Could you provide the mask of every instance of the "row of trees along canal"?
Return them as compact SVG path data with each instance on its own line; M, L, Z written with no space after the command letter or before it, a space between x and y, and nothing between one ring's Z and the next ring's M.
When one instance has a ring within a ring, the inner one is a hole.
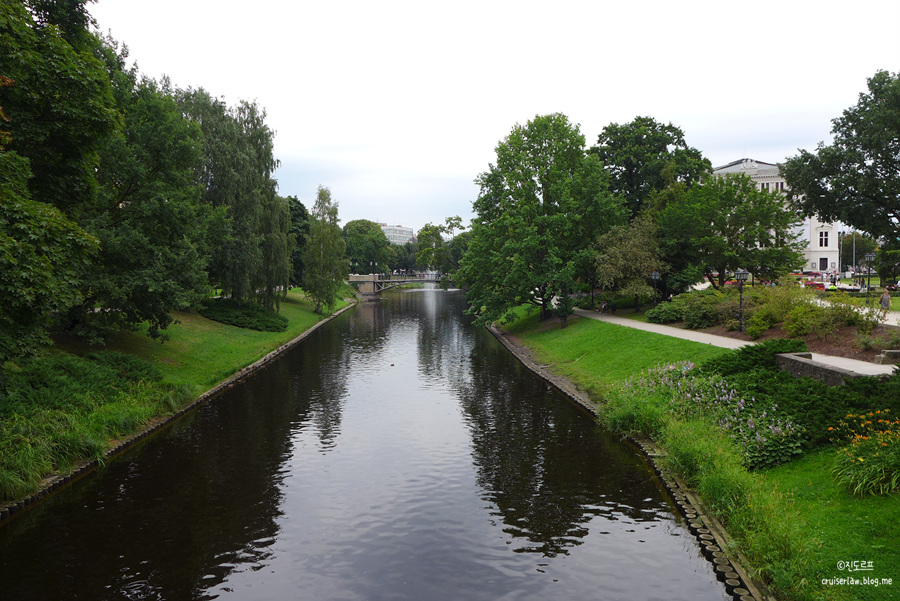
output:
M542 116L514 129L497 147L497 161L476 179L480 189L471 230L454 236L462 227L458 216L419 230L417 241L393 247L376 224L361 219L338 227L337 207L328 189L320 186L311 215L297 197L277 195L272 131L265 123L265 111L252 101L229 106L201 88L176 89L166 80L157 82L126 66L127 49L93 31L84 1L60 3L32 0L0 5L0 196L0 361L41 348L51 325L96 342L121 329L148 322L150 336L163 338L173 310L195 305L213 289L237 301L276 310L286 288L301 284L320 310L331 303L345 273L430 268L452 273L453 282L466 288L474 312L482 323L497 319L525 301L563 319L572 312L572 292L598 287L637 297L653 293L649 273L661 272L660 291L677 292L705 277L721 287L726 273L742 266L759 278L773 279L800 265L799 244L794 233L798 212L786 211L783 195L758 189L745 177L712 178L708 159L685 143L682 130L647 117L605 127L596 145L586 150L584 135L562 114ZM858 104L835 121L836 144L787 161L784 175L799 196L798 210L845 222L882 240L881 263L897 251L897 145L898 77L879 71ZM841 172L843 151L856 157L860 181Z
M573 293L601 288L635 299L654 295L653 271L661 275L658 284L661 293L678 293L704 278L717 288L725 284L727 274L742 267L759 279L772 281L804 265L799 229L801 217L815 215L862 231L866 236L852 235L862 252L878 246L876 264L884 280L896 278L900 270L900 78L882 70L868 81L868 93L861 94L858 104L833 121L834 144L786 160L781 170L790 187L788 194L760 189L745 175L711 176L711 164L697 149L687 146L681 129L644 117L604 128L596 145L586 150L583 134L562 114L539 116L524 126L518 125L496 147L496 163L479 176L480 194L474 204L476 214L468 241L468 250L452 280L467 289L472 312L482 324L501 319L522 302L537 305L545 318L555 313L564 322L573 309Z
M214 290L241 303L253 303L275 311L288 287L302 285L320 309L331 304L348 267L335 204L328 189L320 186L311 216L297 197L279 197L273 173L279 163L273 156L273 132L265 123L266 112L253 101L230 106L201 88L177 89L166 80L157 82L126 65L127 48L95 32L84 1L62 3L32 0L0 3L0 271L0 364L8 358L34 353L47 343L52 327L100 343L118 330L148 323L150 337L163 338L173 310L197 305ZM379 249L379 257L395 267L408 260L409 249ZM359 221L345 227L350 248L357 249Z

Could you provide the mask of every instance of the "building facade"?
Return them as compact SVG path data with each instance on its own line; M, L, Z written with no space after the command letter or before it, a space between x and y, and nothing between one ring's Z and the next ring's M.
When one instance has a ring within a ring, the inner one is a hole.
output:
M839 268L839 230L836 224L824 222L815 217L803 219L803 223L794 232L800 234L800 238L805 244L804 252L805 260L803 272L836 273ZM759 189L784 192L788 189L786 183L779 170L778 165L750 159L742 159L714 169L713 175L737 174L742 173L750 177L756 184ZM787 206L784 210L791 210Z
M390 225L383 223L378 223L388 239L392 244L402 245L408 242L414 238L414 232L412 228L405 227L401 225Z

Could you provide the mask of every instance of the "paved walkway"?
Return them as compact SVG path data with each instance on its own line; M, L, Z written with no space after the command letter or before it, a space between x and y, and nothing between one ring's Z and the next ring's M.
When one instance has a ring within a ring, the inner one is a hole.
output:
M605 313L580 309L574 309L576 315L622 326L712 345L724 348L736 349L754 343L675 327L638 321ZM868 362L813 353L811 359L831 366L838 367L864 375L876 375L891 374L897 366L887 365L878 365ZM885 322L889 325L896 325L900 313L891 312Z

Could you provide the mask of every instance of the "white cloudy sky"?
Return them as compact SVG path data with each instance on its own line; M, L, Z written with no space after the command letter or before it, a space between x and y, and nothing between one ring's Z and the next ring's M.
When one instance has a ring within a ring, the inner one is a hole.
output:
M469 220L477 189L472 180L494 160L494 148L516 123L523 124L536 115L560 111L580 126L590 147L604 126L646 116L681 127L689 144L701 150L716 166L747 157L774 163L830 139L830 121L855 102L876 70L900 71L900 3L896 0L661 1L641 0L409 0L99 0L88 7L101 29L127 44L142 73L155 78L167 74L178 87L202 87L233 104L242 99L255 100L267 111L281 165L276 174L281 195L296 195L310 208L319 184L330 187L342 220L367 219L416 227L457 214Z

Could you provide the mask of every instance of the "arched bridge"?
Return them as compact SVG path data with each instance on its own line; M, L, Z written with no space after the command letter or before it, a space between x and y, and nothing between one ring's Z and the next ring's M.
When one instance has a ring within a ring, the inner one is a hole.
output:
M441 274L437 273L419 273L410 275L361 274L351 274L348 282L357 284L359 290L365 299L373 300L378 298L381 291L398 286L413 283L440 283Z

